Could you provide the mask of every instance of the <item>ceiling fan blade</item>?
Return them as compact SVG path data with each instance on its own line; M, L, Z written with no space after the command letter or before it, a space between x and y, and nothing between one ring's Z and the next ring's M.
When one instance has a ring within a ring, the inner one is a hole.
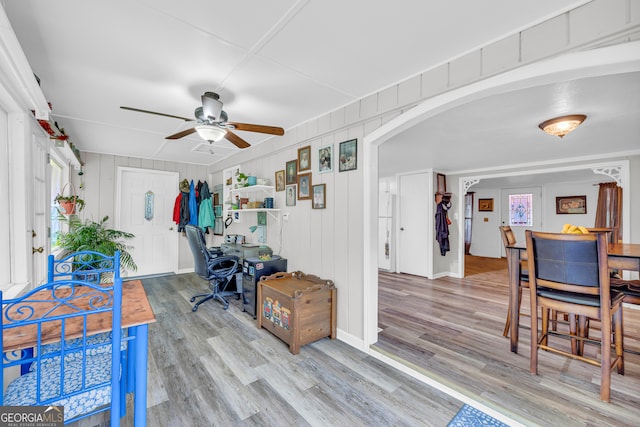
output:
M190 121L194 121L194 119L187 118L179 116L168 114L162 113L146 110L130 107L124 106L120 106L121 109L133 111L143 113L156 115L165 117L174 118L186 121L186 122Z
M228 128L226 133L225 138L231 142L239 148L246 148L250 147L250 144L230 130L229 131Z
M186 129L171 135L170 135L164 138L167 139L171 139L173 140L182 138L196 132L196 129L193 127L190 128Z
M228 124L234 126L236 130L255 132L276 135L284 135L284 129L280 127L268 126L259 125L233 122L229 122Z

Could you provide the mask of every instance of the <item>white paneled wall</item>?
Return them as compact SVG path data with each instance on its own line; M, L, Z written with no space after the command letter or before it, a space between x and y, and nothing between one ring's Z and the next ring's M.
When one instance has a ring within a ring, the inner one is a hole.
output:
M433 96L548 57L573 50L608 44L629 42L640 38L640 0L595 0L576 9L471 52L393 85L308 122L286 130L286 134L244 151L212 167L213 185L221 183L222 169L239 164L243 171L272 179L276 170L284 169L285 162L297 158L297 148L311 144L313 161L317 160L317 146L333 144L335 154L341 141L358 138L358 169L354 171L319 174L314 164L312 183L327 183L327 209L313 211L310 200L299 201L296 207L285 208L283 193L276 194L276 205L290 212L289 221L283 224L281 254L289 259L289 267L335 281L338 291L338 337L356 345L366 345L364 300L371 284L365 284L363 271L368 260L364 260L363 235L363 217L371 214L363 209L363 189L369 187L362 172L362 164L369 160L363 157L362 141L364 137L408 109ZM100 214L111 213L109 204L113 199L113 170L117 163L135 163L134 159L102 159L98 155L83 154L90 163L85 168L86 173L96 177L91 188L98 188L100 200L107 200L100 208ZM187 165L168 164L152 164L150 168L179 171L181 177L206 176L198 171L189 170ZM278 249L280 230L278 224L269 218L268 243ZM105 169L105 185L100 183L92 168ZM181 251L180 268L190 264L189 252ZM459 264L452 247L451 265ZM232 231L244 224L230 229L229 233L246 234L246 230ZM372 191L378 191L374 184Z
M613 37L618 43L638 39L640 2L636 0L597 0L579 8L467 54L352 103L293 129L288 129L285 136L274 139L275 143L270 149L253 157L266 157L261 163L272 168L259 170L255 173L272 176L275 170L283 169L286 161L296 158L297 148L311 144L313 155L317 154L316 146L332 143L337 153L339 142L357 137L360 145L363 137L398 115L402 111L432 96L541 59ZM289 259L290 268L300 270L334 280L338 289L338 327L345 339L355 341L363 338L364 325L363 300L366 287L363 281L364 249L362 245L362 219L365 214L362 205L363 178L360 165L368 160L361 157L362 150L359 145L358 170L344 173L320 174L313 170L313 183L325 182L327 186L327 210L312 211L310 201L299 201L296 207L290 208L291 216L283 231L282 253ZM250 153L242 153L243 161L239 155L214 168L218 172L232 164L252 162ZM460 262L452 257L453 264Z
M178 172L180 181L185 179L196 182L200 180L204 181L208 179L208 170L206 166L154 160L90 153L82 153L82 158L85 163L83 170L84 174L80 176L74 172L72 179L80 197L86 201L86 207L79 215L81 219L91 219L97 222L105 216L109 216L109 226L114 227L115 213L115 205L117 192L116 185L117 167L122 166L146 169ZM188 246L185 236L181 233L179 241L179 260L178 267L180 271L188 271L193 269L193 257ZM175 196L179 194L179 188L175 188ZM210 189L213 189L212 183L208 182Z

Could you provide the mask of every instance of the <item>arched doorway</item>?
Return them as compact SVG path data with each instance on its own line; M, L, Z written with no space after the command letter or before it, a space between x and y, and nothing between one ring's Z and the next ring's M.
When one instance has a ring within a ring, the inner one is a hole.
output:
M459 106L493 95L551 83L556 81L629 72L637 72L640 68L640 55L632 44L601 49L600 52L588 51L569 54L541 63L536 63L456 89L429 99L379 128L363 138L364 156L369 160L364 168L364 194L365 212L370 212L364 219L364 296L364 347L367 348L377 341L378 309L377 293L378 289L376 252L378 237L376 214L378 210L377 196L379 148L402 132L430 118ZM451 274L462 276L464 271L464 238L463 221L458 221L458 241L452 243L452 250L456 255L456 270ZM458 190L458 201L466 191L464 180L460 178L457 183L452 183ZM464 217L464 204L458 202L458 217ZM460 174L462 178L472 174Z

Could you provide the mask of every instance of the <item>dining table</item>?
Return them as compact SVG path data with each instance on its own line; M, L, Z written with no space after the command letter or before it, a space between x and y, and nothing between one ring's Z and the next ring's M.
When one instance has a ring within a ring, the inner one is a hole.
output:
M508 257L509 263L509 307L511 319L518 319L520 310L519 286L521 271L521 255L526 252L526 242L518 242L512 245L509 245L505 248L511 253ZM640 272L640 244L628 243L610 243L607 250L608 256L608 265L610 269L621 270L627 270ZM518 353L518 347L519 327L518 322L511 321L509 333L511 353Z
M122 308L121 327L127 330L128 344L126 391L134 394L134 426L139 427L146 426L147 386L148 332L148 325L156 321L155 316L140 279L122 282ZM37 329L26 327L8 328L3 334L3 352L9 352L32 349L38 343ZM92 315L87 323L87 336L111 331L111 312L105 312L100 314ZM83 333L83 323L69 321L66 331L65 339L72 339L81 337ZM41 342L50 343L60 341L60 329L52 330L42 334ZM51 290L43 290L42 300L49 300ZM38 308L44 312L48 310L47 304L41 304ZM35 293L32 298L37 300L39 293ZM91 309L78 305L81 310ZM79 300L87 303L89 299Z

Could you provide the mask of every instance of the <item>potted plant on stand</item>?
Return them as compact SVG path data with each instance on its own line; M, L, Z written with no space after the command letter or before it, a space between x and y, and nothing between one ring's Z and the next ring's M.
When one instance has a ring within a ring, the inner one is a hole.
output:
M106 226L109 217L105 216L99 223L91 220L82 221L73 215L66 220L69 226L69 230L65 232L59 232L57 239L57 245L69 253L84 251L94 251L109 256L113 256L116 251L120 251L120 258L121 268L126 270L137 271L137 266L128 250L132 248L124 242L136 236L130 233L118 230L111 229ZM85 258L82 261L83 268L90 268L91 262Z

